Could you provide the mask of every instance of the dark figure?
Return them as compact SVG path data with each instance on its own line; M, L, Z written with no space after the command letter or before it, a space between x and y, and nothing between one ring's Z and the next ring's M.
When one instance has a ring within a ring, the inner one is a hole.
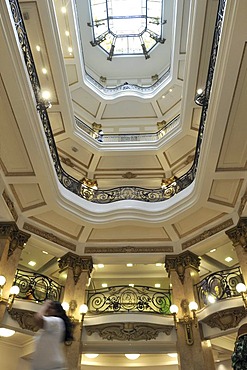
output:
M73 340L72 333L72 324L65 312L62 306L59 302L46 301L41 308L39 312L34 315L35 324L41 329L38 333L36 340L32 366L32 370L67 370L66 362L64 354L63 343L64 342Z
M232 366L234 370L247 370L247 324L244 324L239 328L234 350L233 354L232 355Z

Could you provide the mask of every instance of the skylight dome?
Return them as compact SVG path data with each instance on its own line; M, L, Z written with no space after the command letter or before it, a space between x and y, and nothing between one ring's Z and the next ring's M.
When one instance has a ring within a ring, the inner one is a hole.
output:
M92 27L93 33L93 41L91 41L91 46L100 46L108 55L107 59L112 60L113 55L139 55L143 54L147 60L150 57L149 52L157 43L163 43L166 41L162 36L162 27L165 22L163 19L163 13L162 0L90 0L91 10L91 21L88 25Z

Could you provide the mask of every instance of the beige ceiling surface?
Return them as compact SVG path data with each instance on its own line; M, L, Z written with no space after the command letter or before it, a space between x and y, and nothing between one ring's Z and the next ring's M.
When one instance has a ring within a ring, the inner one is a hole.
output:
M80 254L91 254L95 265L100 262L105 263L106 269L105 273L96 268L93 273L94 279L107 279L111 270L113 282L119 275L123 279L129 274L133 280L139 276L144 268L148 281L154 285L156 277L167 280L167 274L163 266L159 273L154 273L154 263L164 261L166 254L179 253L188 248L202 257L201 275L233 266L237 263L236 255L225 231L237 223L239 216L246 216L246 171L247 145L246 79L247 5L242 2L233 7L230 3L219 52L222 68L216 66L214 86L212 92L196 182L185 192L186 200L181 193L166 202L154 204L131 201L121 201L110 205L90 204L61 188L57 181L41 124L37 113L21 55L11 32L11 26L5 9L1 22L0 43L1 49L0 108L1 112L0 151L0 221L16 221L18 226L31 234L30 240L23 252L21 266L27 268L29 260L37 258L37 266L33 269L58 277L57 259L70 250ZM173 74L165 86L157 90L153 96L130 93L109 97L90 89L83 79L80 51L70 5L66 19L54 12L52 2L45 1L21 1L22 10L30 15L25 21L42 87L51 90L53 105L48 112L60 159L64 170L80 181L83 177L96 178L100 189L109 189L118 186L139 186L147 188L158 188L163 177L182 176L193 163L201 111L193 100L198 87L204 86L212 35L211 27L215 13L215 1L207 1L199 5L189 25L189 1L183 1L184 7L179 9ZM77 127L74 120L74 113L91 128L94 123L101 124L105 133L148 133L158 131L157 123L170 120L180 114L179 125L158 141L153 143L101 144ZM123 68L120 73L115 61L107 62L104 55L103 75L107 75L108 83L120 84L126 80ZM151 57L148 66L148 79L158 71L157 57ZM221 350L229 357L229 348L218 342L214 344L220 357ZM134 75L134 67L128 79L142 84L141 76ZM136 269L126 271L124 265L131 260L136 263ZM89 53L87 70L92 56L90 46L85 44L83 53ZM61 31L69 27L71 39L66 38ZM48 71L47 76L43 76L40 70L45 64ZM69 55L67 47L73 45L73 54ZM38 53L35 48L39 43L43 54ZM234 259L229 263L224 260L229 255ZM143 57L141 61L142 68L147 66ZM85 37L91 37L87 28ZM54 20L58 16L58 29ZM150 67L153 60L154 70ZM44 249L49 255L42 254ZM59 0L55 5L59 9ZM217 252L210 252L215 247Z

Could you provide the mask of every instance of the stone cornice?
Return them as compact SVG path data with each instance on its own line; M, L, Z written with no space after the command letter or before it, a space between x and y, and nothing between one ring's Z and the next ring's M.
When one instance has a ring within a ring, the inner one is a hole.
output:
M247 217L242 217L241 219L240 217L238 224L234 227L226 231L226 234L232 242L234 246L240 245L245 248L247 247Z
M18 247L22 249L24 248L24 244L27 242L31 235L20 230L17 226L15 222L0 222L0 239L5 238L9 240L9 244L8 257L10 257Z

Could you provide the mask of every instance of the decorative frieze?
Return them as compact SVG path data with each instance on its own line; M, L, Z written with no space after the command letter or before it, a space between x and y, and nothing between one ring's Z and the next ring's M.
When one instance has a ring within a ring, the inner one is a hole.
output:
M63 270L67 268L71 268L73 271L75 285L78 281L80 276L83 271L88 271L89 275L91 274L93 268L93 264L92 257L90 256L81 256L68 252L67 254L60 258L59 263L58 261L59 267L62 271Z
M185 273L186 268L191 267L192 267L198 271L199 271L200 262L200 258L196 255L189 251L185 251L187 252L184 252L179 255L167 255L165 259L165 267L169 277L170 277L171 270L175 270L177 273L182 283L183 283L184 279Z
M242 306L235 308L231 308L216 312L202 320L202 322L206 324L212 328L218 328L223 331L226 330L233 328L236 328L241 321L242 319L246 317L246 312L245 308Z
M135 247L127 246L125 247L86 247L85 249L85 253L95 254L104 253L132 253L172 253L173 251L173 247L171 246L157 247Z
M166 335L170 335L173 328L173 326L167 325L160 325L148 323L136 323L132 322L130 323L127 322L123 323L112 323L95 325L91 326L85 326L86 331L88 335L92 335L92 334L96 333L103 339L109 340L128 341L135 341L144 340L148 341L149 340L156 339L160 333L164 332Z
M226 231L226 234L232 242L234 246L239 245L239 243L242 247L246 248L247 246L247 217L242 217L241 219L240 217L238 224L234 227L229 230Z
M41 237L52 242L71 250L75 251L76 249L76 245L72 243L66 241L58 237L51 233L49 233L32 225L28 223L24 223L24 224L23 228L28 231Z
M228 220L214 227L207 230L193 238L183 243L182 244L182 249L184 250L200 242L205 240L210 237L233 225L233 220L231 219Z

